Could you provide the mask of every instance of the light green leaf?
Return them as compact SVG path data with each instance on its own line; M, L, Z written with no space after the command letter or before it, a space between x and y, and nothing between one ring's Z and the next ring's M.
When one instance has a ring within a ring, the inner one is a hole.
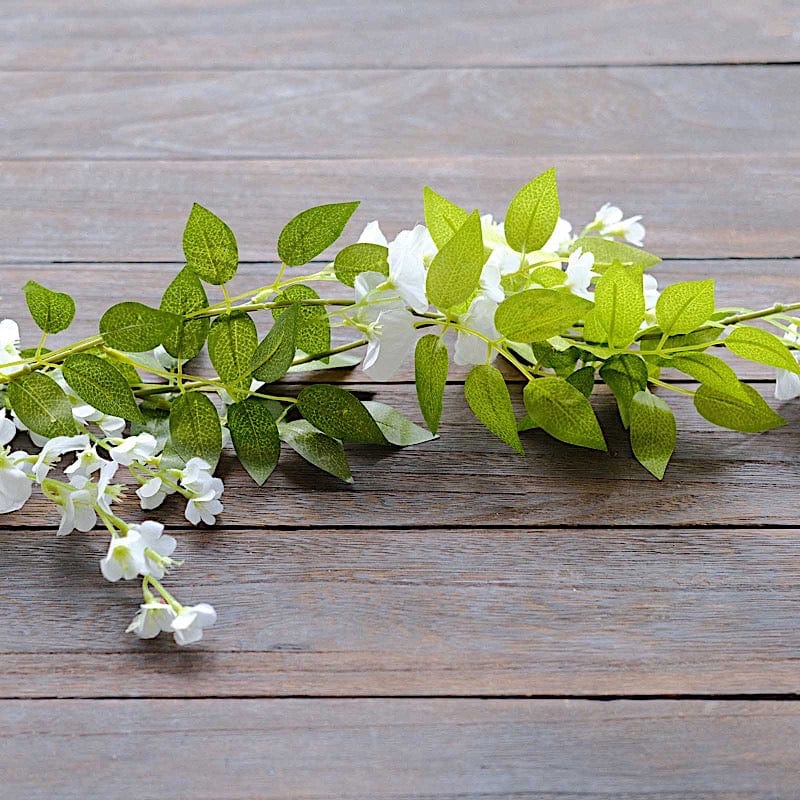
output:
M594 389L595 381L595 368L592 366L585 366L567 375L566 381L576 388L586 397L590 397Z
M123 302L113 306L104 313L99 322L99 330L106 345L119 350L136 353L151 350L166 341L175 331L182 319L174 314L152 308L137 302Z
M571 346L563 350L556 349L551 342L544 341L532 342L529 346L532 352L533 360L538 367L553 369L557 375L565 377L571 374L575 369L581 354L577 348Z
M357 443L385 445L389 443L380 428L362 403L351 393L339 387L325 384L318 384L303 388L298 396L297 407L301 415L321 431L340 440Z
M437 248L441 249L462 226L469 216L468 212L445 198L427 186L423 189L423 199L425 223Z
M746 400L747 395L735 373L728 364L715 356L705 353L685 353L672 358L667 364L681 371L698 381L721 393L740 397Z
M567 277L566 273L559 267L546 264L538 267L530 274L530 281L544 288L553 288L563 286Z
M377 244L362 242L344 247L335 257L334 266L335 275L342 284L353 287L357 276L361 273L370 271L389 276L388 247Z
M321 432L305 419L290 422L281 426L280 431L281 439L309 463L321 469L348 483L354 483L344 449L340 441Z
M227 419L233 445L241 463L256 483L260 486L268 479L278 462L280 453L280 439L277 427L270 409L270 401L262 398L249 397L244 400L234 404L228 408Z
M161 299L160 310L182 316L207 307L208 303L206 292L198 275L186 266L176 276L166 289ZM164 340L163 345L169 354L175 358L186 361L196 357L201 351L205 343L211 322L207 316L181 321L174 332Z
M360 202L349 202L323 205L310 208L298 214L284 227L279 236L277 248L279 256L287 266L300 266L310 261L335 242L341 235L348 221L358 206Z
M36 371L14 379L8 385L7 398L11 406L23 424L35 433L48 438L73 435L77 433L78 427L73 417L71 404L65 392L53 379L41 372Z
M48 334L54 334L64 330L71 324L76 310L75 303L71 296L65 293L53 291L30 279L21 289L25 294L27 304L32 317L37 326L44 332Z
M211 326L208 337L208 350L210 359L220 378L234 399L242 399L250 388L251 376L251 360L258 345L258 336L255 324L247 313L240 311L235 312L218 317Z
M780 338L767 331L750 326L737 326L724 341L726 348L741 358L781 369L800 374L800 366L795 359L791 351Z
M331 341L330 323L324 305L303 305L303 301L320 299L319 295L310 287L303 285L294 285L288 287L279 295L275 298L275 302L297 302L300 306L296 329L296 347L310 355L316 355L325 352L330 349ZM271 309L273 317L276 321L285 313L288 307Z
M517 425L508 389L500 371L489 365L480 365L474 367L467 376L464 388L465 398L476 418L498 438L520 454L525 454L518 435Z
M640 248L623 243L602 238L598 236L587 236L575 240L569 250L574 251L580 246L584 252L592 253L595 258L594 271L603 273L605 267L618 263L628 266L646 269L660 262L660 258Z
M418 340L415 352L415 382L418 401L423 417L433 433L437 432L441 419L444 393L449 367L449 359L447 347L440 337L434 334L427 334Z
M641 270L637 268L629 268L616 264L608 268L596 282L595 303L591 318L592 323L599 326L605 334L601 337L588 330L584 333L587 339L605 342L615 348L625 348L633 341L645 316L645 303Z
M377 424L389 443L398 446L403 447L423 443L438 438L435 434L414 423L392 407L383 403L375 401L364 401L363 404Z
M212 402L205 394L195 391L188 391L176 398L171 404L169 424L171 442L178 455L186 462L195 456L209 463L212 469L216 467L222 448L222 435L220 422L217 410Z
M483 266L486 260L482 237L479 213L475 211L470 215L459 229L437 253L429 267L426 284L427 294L431 303L441 309L451 308L467 301L478 286Z
M183 234L183 247L188 269L210 284L219 285L226 283L235 275L238 265L238 248L234 234L225 222L208 210L194 203Z
M526 413L517 423L517 431L521 433L530 430L538 429L539 426L535 423L534 423L529 414Z
M251 359L251 366L253 373L253 377L266 383L273 383L283 377L292 365L296 350L297 327L300 311L300 307L296 304L292 304L276 319L272 328L255 350Z
M560 210L555 168L551 168L534 179L521 189L512 200L507 213L504 226L507 243L517 252L526 253L538 250L544 246L552 234L558 221Z
M635 393L630 408L630 440L635 457L652 475L661 480L675 448L677 432L674 416L666 401L645 390Z
M103 358L87 353L77 353L67 357L62 366L63 376L70 387L81 399L101 412L133 421L142 421L141 413L125 376L114 366Z
M695 329L709 320L714 312L714 280L706 280L677 283L666 287L658 299L656 306L656 316L658 324L664 334L671 335L692 333Z
M632 353L625 353L612 356L600 367L599 373L601 378L612 391L615 397L622 422L626 430L630 424L630 408L633 397L638 392L646 389L648 381L648 373L646 364L641 357Z
M500 303L495 314L495 325L500 333L513 341L524 342L533 342L542 341L563 334L578 321L585 317L592 307L592 302L572 294L552 289L530 289L511 296Z
M741 390L747 395L747 399L720 392L706 385L701 385L695 393L694 404L698 412L706 419L716 425L742 432L760 432L780 427L786 424L786 420L773 411L757 391L749 385L742 383Z
M524 391L524 403L529 416L533 423L555 438L568 443L597 450L606 451L607 447L601 430L593 409L588 399L576 388L560 377L545 377L529 382Z

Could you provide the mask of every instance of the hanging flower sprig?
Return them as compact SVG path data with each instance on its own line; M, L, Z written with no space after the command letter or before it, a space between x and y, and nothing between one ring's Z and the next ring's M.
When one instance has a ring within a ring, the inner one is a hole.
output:
M464 395L476 418L494 435L522 454L522 432L536 428L565 443L605 451L606 441L590 400L599 382L612 391L636 460L661 480L676 444L676 422L664 393L691 394L697 412L716 425L748 433L781 427L786 421L714 351L723 348L740 358L776 368L776 399L800 397L800 301L777 302L766 309L717 308L713 280L693 280L660 288L650 271L661 259L641 248L645 231L640 219L606 203L578 234L561 216L554 169L527 183L512 199L502 223L463 208L427 187L423 197L425 222L388 240L375 221L319 271L296 274L338 240L359 203L328 204L303 211L285 226L276 245L282 263L274 281L232 297L227 287L238 268L238 247L232 230L199 204L193 207L182 238L186 264L165 289L158 309L133 301L115 304L102 315L97 336L48 350L49 337L68 329L76 312L71 296L30 281L23 287L30 312L42 335L34 348L20 350L18 325L12 320L0 320L0 514L22 509L36 485L60 512L59 536L104 526L111 538L98 570L109 581L141 579L142 602L127 630L144 639L169 631L180 646L196 642L218 616L210 604L183 605L161 582L180 562L173 559L179 543L156 521L126 522L115 513L127 483L133 481L142 510L155 511L170 494L184 499L187 522L212 525L223 510L223 482L214 474L222 451L229 443L253 480L263 485L277 465L284 444L315 467L352 482L344 443L405 447L434 439L442 417L444 389L452 362L467 368ZM427 430L379 401L364 401L340 386L314 383L290 394L275 387L288 372L360 366L375 381L390 379L413 354L417 398ZM522 376L525 414L517 418L501 361ZM696 391L661 379L663 369L674 369L698 383ZM215 376L193 375L191 364L206 348ZM27 432L31 446L11 449L20 432ZM350 334L342 344L332 345L333 327ZM209 302L208 285L220 288L221 299ZM271 321L260 333L255 318ZM117 483L121 468L131 477Z

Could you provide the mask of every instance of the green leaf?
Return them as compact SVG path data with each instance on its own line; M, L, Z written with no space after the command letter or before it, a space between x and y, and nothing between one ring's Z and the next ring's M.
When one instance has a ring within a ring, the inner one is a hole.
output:
M627 429L630 424L630 408L633 397L638 392L646 389L648 381L648 373L646 364L641 357L632 353L625 353L611 356L600 368L599 373L601 378L612 391L615 397L623 425Z
M581 354L577 348L571 347L565 350L557 350L551 343L544 341L530 343L536 366L553 369L559 376L566 377L574 371Z
M72 323L76 310L75 303L71 296L67 294L50 290L35 281L30 280L21 288L25 295L27 304L32 317L37 326L44 332L48 334L54 334L66 329Z
M270 401L262 398L249 397L244 400L234 404L228 408L227 419L233 445L240 461L257 485L263 485L273 471L278 462L280 453L280 439L277 427L270 409Z
M747 399L747 395L735 373L731 367L719 358L706 353L686 353L674 357L667 364L681 371L703 384L719 392Z
M694 405L698 412L706 419L716 425L738 431L751 433L764 431L780 427L786 424L786 420L772 410L763 398L752 386L742 383L741 390L746 394L747 399L720 392L706 385L700 385L694 396Z
M348 221L358 206L360 202L349 202L323 205L310 208L298 214L284 227L279 236L277 248L279 256L287 266L301 266L310 261L335 242L341 235Z
M594 389L595 381L595 368L592 366L585 366L568 375L566 378L567 382L574 386L587 398L591 395Z
M434 334L427 334L418 340L415 352L415 378L416 390L419 406L426 423L434 434L438 431L442 413L443 398L449 367L449 359L447 347L440 337Z
M238 249L235 237L228 225L210 211L194 203L183 234L183 247L188 269L210 284L219 285L226 283L235 275L238 265Z
M513 341L524 342L533 342L542 341L564 333L587 314L592 307L592 302L572 294L552 289L530 289L511 296L500 303L495 314L495 325L500 333Z
M377 424L389 443L398 446L403 447L427 442L438 438L435 434L414 423L392 407L383 403L375 401L364 401L363 404Z
M568 443L597 450L606 451L607 447L601 430L593 409L588 399L576 388L560 377L545 377L529 382L524 391L524 401L526 409L533 423L555 438Z
M35 370L28 374L12 380L8 385L7 398L22 423L35 433L48 438L73 435L77 433L78 427L73 417L71 404L65 392L51 377Z
M560 209L555 168L551 168L534 179L521 189L512 200L507 213L504 226L507 243L517 252L526 253L538 250L544 246L552 234L559 219Z
M207 462L212 468L216 467L222 448L222 435L220 422L217 410L212 402L205 394L195 391L188 391L176 398L171 404L169 424L171 441L177 453L185 462L196 456Z
M335 257L334 266L335 275L342 284L353 287L357 276L361 273L370 271L389 276L388 247L377 244L362 242L344 247Z
M465 398L476 418L490 431L502 441L521 454L525 454L518 435L517 425L508 389L500 371L489 365L480 365L474 367L467 376L464 388Z
M297 406L299 413L321 431L340 440L357 443L384 445L389 443L379 427L366 408L353 394L339 387L325 384L304 387L298 395Z
M535 423L534 423L529 414L526 413L517 423L517 429L519 433L524 432L530 430L538 429L539 426Z
M546 264L538 267L531 272L530 277L531 282L537 284L543 288L553 288L563 286L566 280L566 274L561 268Z
M163 450L169 440L169 411L165 409L146 406L147 400L144 400L140 407L141 421L131 421L130 433L134 436L144 432L150 433L156 438L158 445L158 451ZM166 468L163 457L159 467Z
M426 283L427 294L431 303L441 309L451 308L467 301L478 286L483 266L486 261L479 214L475 210L458 230L437 253L429 267Z
M88 353L77 353L67 357L62 366L63 376L70 387L81 399L103 413L134 421L141 421L141 414L127 380L117 368L104 359Z
M181 316L200 310L208 306L207 294L198 275L187 267L180 271L166 289L161 299L160 310ZM174 332L164 340L163 345L170 355L182 361L186 361L196 357L201 351L208 335L211 320L207 317L200 317L181 321Z
M283 424L280 429L281 439L309 463L348 483L354 483L344 449L340 441L325 434L317 429L306 420L302 419Z
M594 330L585 331L586 339L605 342L615 348L625 348L633 341L645 317L645 303L641 270L616 264L608 268L596 282L595 303L591 318L592 329L596 324L605 334L599 337ZM587 318L587 329L591 323Z
M328 370L344 369L349 370L360 364L362 360L362 356L347 352L342 353L336 353L322 360L314 360L307 362L292 365L288 371L291 374Z
M660 262L660 258L640 248L623 243L610 240L597 236L587 236L575 240L569 250L574 251L580 246L584 252L592 253L596 259L593 269L597 272L603 272L604 267L617 263L628 266L646 269Z
M320 299L319 295L310 287L303 285L294 285L288 287L279 295L275 298L275 302L297 302L300 306L296 335L296 347L310 355L323 353L330 349L331 339L330 325L326 310L323 305L303 305L303 301ZM272 308L273 319L278 320L291 306L281 308Z
M423 199L425 223L437 248L441 249L462 226L469 216L468 212L445 198L427 186L423 189Z
M714 280L706 280L677 283L666 287L658 299L656 306L656 316L658 324L664 334L671 335L692 333L695 329L709 320L714 311Z
M271 329L255 350L251 359L251 366L253 373L253 377L266 383L273 383L283 377L291 366L295 356L297 331L300 308L297 304L292 304L278 318Z
M800 366L795 359L791 351L780 338L767 331L750 326L737 326L724 341L726 348L741 358L796 373L800 375Z
M652 474L661 481L675 448L677 433L675 418L667 403L662 399L645 390L635 393L630 408L630 438L633 452L638 461Z
M220 378L234 399L239 399L250 389L251 371L251 360L258 345L258 336L255 324L250 316L241 310L218 317L211 326L208 337L208 350L210 359Z
M110 307L100 319L99 330L107 346L127 352L142 352L151 350L163 343L173 334L181 321L180 317L171 313L152 308L137 302L123 302Z

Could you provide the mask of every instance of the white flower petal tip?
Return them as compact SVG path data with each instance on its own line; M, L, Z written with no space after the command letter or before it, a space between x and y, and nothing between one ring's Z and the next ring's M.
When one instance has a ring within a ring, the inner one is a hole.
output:
M213 606L205 602L194 606L183 607L179 614L171 621L171 628L175 641L178 645L185 646L201 640L203 636L203 629L214 625L217 620L217 613Z

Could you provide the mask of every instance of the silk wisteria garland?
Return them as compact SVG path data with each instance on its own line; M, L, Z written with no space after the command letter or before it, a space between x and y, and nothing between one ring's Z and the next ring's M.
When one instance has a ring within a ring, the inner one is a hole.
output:
M125 488L116 481L121 467L131 474L142 510L156 509L168 495L182 495L188 522L213 524L222 507L223 482L214 474L221 452L229 442L253 480L261 486L276 467L283 442L315 467L352 482L343 442L402 447L432 440L439 426L450 363L470 367L464 386L465 399L478 421L513 450L523 453L519 432L537 428L568 444L606 451L606 443L589 398L599 378L612 391L637 460L661 480L676 444L676 423L669 404L650 387L692 395L696 410L711 423L738 431L759 433L786 423L712 348L776 368L776 399L800 397L800 340L796 301L758 310L716 307L712 279L676 283L661 291L649 271L660 259L642 249L644 229L638 216L625 219L619 208L606 204L578 235L562 217L553 168L526 184L512 199L503 224L460 207L427 187L424 191L424 222L388 243L376 221L321 270L296 277L294 270L310 262L338 240L358 203L329 204L305 210L288 223L278 238L281 267L272 283L232 297L226 286L238 269L238 247L233 233L223 221L198 204L193 207L182 238L187 263L165 290L159 309L130 301L111 306L100 319L99 334L50 351L47 336L67 330L76 312L73 298L30 281L23 287L30 313L42 333L37 346L19 351L19 326L6 318L0 325L0 514L22 509L36 483L61 512L58 536L104 524L112 537L99 569L108 581L141 578L143 601L127 631L147 639L169 631L180 646L198 641L217 615L210 604L183 605L161 583L174 566L175 541L158 521L126 522L113 511ZM388 380L413 352L418 402L428 431L381 402L364 401L340 386L314 383L289 396L270 388L290 372L360 365L373 380ZM494 364L498 357L524 377L524 417L516 419L505 375ZM215 376L194 375L185 368L206 347ZM663 368L674 368L699 384L696 392L661 379ZM260 339L253 313L268 312L273 324ZM23 430L39 452L7 446ZM353 333L348 342L332 347L333 327ZM203 283L221 287L222 300L210 303ZM337 287L334 296L323 296L309 284ZM68 454L71 461L56 478L52 470ZM760 319L782 335L749 324Z

